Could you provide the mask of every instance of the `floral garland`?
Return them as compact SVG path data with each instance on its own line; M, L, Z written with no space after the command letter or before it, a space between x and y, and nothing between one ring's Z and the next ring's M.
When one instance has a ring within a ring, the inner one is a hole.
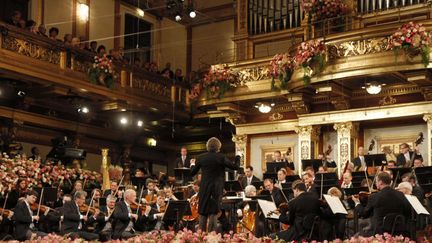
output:
M200 82L192 87L191 92L190 98L194 99L198 98L201 94L203 90L206 92L206 98L221 98L224 96L225 92L231 89L240 85L240 82L237 75L230 67L223 65L215 65L210 67L209 71Z
M290 80L293 72L294 66L294 62L292 57L287 53L282 53L284 54L276 54L271 60L268 68L268 72L269 74L272 78L272 85L271 83L272 91L275 87L275 78L277 78L281 81L280 88L282 89L286 89L288 81Z
M311 78L314 72L321 72L324 68L326 63L325 60L325 45L322 41L318 40L312 40L303 42L298 46L296 54L294 58L297 67L301 67L303 70L303 79L306 86L310 84ZM314 70L316 65L318 70Z
M71 168L65 168L63 165L52 162L47 162L43 164L39 161L28 160L18 156L14 159L10 159L5 153L0 160L0 187L4 188L10 188L15 186L18 179L25 179L29 188L33 187L52 186L57 183L61 184L66 182L71 185L77 180L87 180L86 185L92 185L89 187L98 187L102 181L102 177L101 174L93 171Z
M195 232L186 229L178 231L177 233L171 231L156 231L146 232L127 240L117 240L107 241L112 243L129 242L133 242L152 243L156 242L161 243L177 243L182 242L199 243L203 242L214 243L237 243L241 242L250 243L282 243L286 241L282 240L276 240L266 237L256 238L253 234L245 233L240 233L218 234L215 232L205 233L199 230ZM323 242L346 243L371 242L411 243L416 242L411 240L407 237L399 236L392 236L389 234L385 233L382 235L376 235L369 237L352 237L351 239L341 240L337 239L332 241L325 241ZM59 235L49 234L49 235L25 242L39 243L46 242L66 243L73 242L89 242L82 239L77 239L73 240ZM319 241L311 241L315 243Z
M302 0L301 2L301 6L304 11L311 16L313 15L316 19L317 20L325 19L329 18L333 18L342 16L346 13L348 9L347 5L342 1L344 0Z
M114 79L115 79L112 60L105 54L102 56L95 56L93 65L89 72L89 77L91 81L93 84L97 84L108 87L108 88L112 89L114 86Z
M416 55L421 54L422 58L422 62L425 67L429 66L430 58L430 53L431 33L427 31L422 25L414 22L410 22L402 25L389 39L388 49L394 50L396 57L401 49L408 53L415 56Z

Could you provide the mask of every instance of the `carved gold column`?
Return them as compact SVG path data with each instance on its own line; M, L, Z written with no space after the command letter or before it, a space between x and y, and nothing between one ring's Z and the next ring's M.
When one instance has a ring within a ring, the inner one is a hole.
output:
M426 147L428 155L427 162L427 166L431 166L432 164L432 125L432 115L431 113L429 114L425 114L423 117L424 121L428 122L427 123L427 134L426 139L427 137L426 146L428 147Z
M101 173L103 177L102 190L106 190L110 189L110 183L109 170L108 159L108 155L109 149L107 148L103 148L101 149L102 157Z
M302 171L302 165L301 161L307 159L311 159L314 153L316 146L312 147L312 143L320 139L319 138L320 127L316 126L296 126L295 131L298 135L298 146L297 161L296 168L298 168L298 171L300 175Z
M345 162L350 161L351 141L352 131L353 127L353 123L351 122L345 122L341 123L338 123L334 124L334 128L337 132L337 156L336 160L337 166L339 173L339 177L340 175L342 170L345 166Z
M235 144L235 154L241 156L240 165L241 167L245 167L246 156L247 142L247 135L233 135L232 140Z

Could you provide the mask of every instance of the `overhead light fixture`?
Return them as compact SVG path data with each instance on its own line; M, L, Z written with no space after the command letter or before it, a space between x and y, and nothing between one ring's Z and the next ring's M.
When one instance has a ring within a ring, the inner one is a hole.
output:
M144 126L143 125L143 121L142 120L138 120L137 122L137 126L140 127Z
M190 18L195 18L196 16L196 11L192 9L189 13Z
M122 117L120 120L120 122L122 125L126 125L128 123L128 119L126 117Z
M178 22L182 20L182 18L180 14L178 12L175 17L175 20Z
M157 140L153 138L148 138L147 143L147 145L151 147L155 147L157 144Z
M366 83L366 86L361 87L364 89L366 89L367 93L372 94L379 94L381 92L382 88L385 84L380 84L377 82L374 81L370 83Z
M27 94L23 91L19 90L17 93L18 96L23 97Z
M138 15L141 17L144 17L145 13L144 10L143 10L139 8L137 8L137 10L136 10Z
M84 113L85 114L89 113L89 108L85 106L81 107L78 109L79 114L80 113Z
M128 111L124 108L122 108L121 111L123 112Z
M274 103L260 102L259 102L254 106L260 111L258 112L265 113L269 113L275 105Z
M77 7L77 15L80 20L84 22L87 22L89 18L89 7L88 5L83 3L79 3Z

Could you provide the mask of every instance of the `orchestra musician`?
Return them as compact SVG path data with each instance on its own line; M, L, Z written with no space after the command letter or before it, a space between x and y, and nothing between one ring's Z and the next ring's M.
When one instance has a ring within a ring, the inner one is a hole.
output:
M352 180L352 176L351 172L348 171L343 174L343 181L341 185L341 188L353 188Z
M408 182L402 182L394 189L401 192L405 195L412 195L412 189L413 189L411 184Z
M411 216L411 207L407 200L401 192L395 190L390 187L391 182L391 178L388 173L384 172L380 172L376 178L376 186L379 192L370 195L367 202L366 206L362 205L358 197L353 197L356 207L355 209L359 216L365 218L371 217L371 228L372 232L369 232L369 235L381 234L390 229L384 228L383 221L385 216L397 214L403 215L408 220Z
M283 158L282 157L281 152L278 150L276 150L273 155L274 156L274 160L271 162L276 163L286 163L287 161Z
M79 180L77 180L76 182L75 180L74 186L70 194L72 195L76 195L74 194L78 191L82 191L84 190L83 187L83 182Z
M400 154L397 155L396 166L401 167L406 167L406 166L411 164L412 161L418 158L422 158L422 156L417 145L414 150L415 151L410 151L409 145L407 143L403 143L399 146L400 150Z
M278 188L283 189L282 184L286 183L286 178L287 174L286 169L282 168L277 172L277 180L276 184L275 184Z
M249 165L250 166L246 166L244 170L245 176L241 179L240 183L242 187L242 188L246 188L248 185L252 185L252 182L258 182L260 181L257 177L253 175L253 167Z
M163 221L162 221L166 208L166 201L167 195L162 191L161 191L156 195L157 199L156 203L152 205L151 209L148 215L148 221L146 230L150 231L155 229L158 230L166 229ZM167 222L167 225L172 225L173 222Z
M189 168L190 166L191 156L190 158L187 154L187 148L185 147L181 147L180 152L181 156L179 157L175 160L175 164L177 165L177 168L182 168L184 167Z
M91 233L84 230L85 226L84 224L90 224L96 220L95 216L97 215L99 210L96 209L96 211L93 216L90 217L86 212L81 213L80 208L84 205L86 197L86 191L76 191L73 197L73 201L66 202L63 207L63 223L61 229L62 234L70 236L73 238L79 237L89 241L96 240L100 237L97 234Z
M200 181L196 180L193 183L192 188L193 189L189 191L188 199L189 197L189 199L194 196L198 194L200 186Z
M168 200L172 200L176 201L179 200L174 194L172 190L172 187L167 185L168 186L164 186L163 191L165 195L165 199Z
M107 197L110 195L116 196L114 195L113 195L117 190L118 195L117 195L120 199L121 197L121 191L119 190L118 189L119 186L117 181L112 180L110 184L110 189L104 191L103 196L104 197L106 198Z
M10 209L16 207L14 206L18 203L18 199L20 198L24 198L28 188L28 184L26 180L19 178L16 184L17 185L15 188L10 191L9 195L8 200L6 203L6 208Z
M117 202L112 216L114 221L113 233L112 238L116 240L117 239L128 239L135 236L139 234L134 228L135 224L138 220L139 215L131 209L131 204L136 204L136 200L137 196L135 191L132 189L126 189L124 196L124 200ZM146 210L144 214L147 216L151 209L150 206L146 206Z
M199 226L201 230L210 232L216 229L217 225L217 215L220 210L220 206L223 194L225 173L225 168L235 170L239 170L238 166L227 159L223 154L219 152L222 145L218 138L212 137L207 141L206 146L208 152L200 155L191 165L191 176L194 176L200 169L202 172L202 177L200 185L200 190L198 195L199 199L199 213L200 217L199 222ZM207 220L208 222L208 228L207 225Z
M31 205L35 204L38 196L38 193L32 190L28 190L25 194L25 198L23 200L19 200L13 211L14 212L13 219L15 223L14 236L15 239L21 241L28 240L37 236L46 236L47 234L36 229L35 224L39 219L39 215L34 215L34 214L31 208Z
M304 183L306 187L306 191L309 192L318 197L318 192L315 185L313 176L309 173L304 173L302 177L303 183Z
M289 202L288 206L288 210L281 208L281 213L279 217L280 222L291 226L286 230L281 231L272 236L274 239L276 235L280 239L284 240L288 242L295 241L300 241L305 238L313 224L314 218L320 215L320 202L316 196L306 191L306 185L302 181L298 180L292 183L292 189L294 193L294 199Z
M388 169L392 168L396 168L396 161L392 160L388 160L390 161L387 161L387 165L386 168Z
M402 182L407 182L411 184L412 188L412 195L416 196L421 203L423 203L425 199L425 195L424 191L418 184L416 180L416 177L411 173L404 173L401 178Z
M335 161L331 158L330 154L329 153L328 155L326 155L324 160L323 161L323 167L330 168L336 168L337 166Z
M101 214L98 215L97 220L97 226L95 230L95 233L99 233L100 239L102 242L111 240L111 237L113 232L113 228L112 224L113 218L111 217L115 208L116 200L116 198L112 195L108 195L107 199L106 197L107 206L101 207L100 210Z
M62 223L64 216L64 206L66 202L68 202L72 201L72 196L69 194L65 194L62 198L62 206L55 208L55 210L50 210L47 215L47 222L48 226L47 228L49 229L48 233L54 232L56 233L60 233L61 228L60 224Z
M364 154L364 149L361 145L359 148L358 146L358 155L357 157L353 159L354 167L355 168L354 171L364 171L367 167Z
M423 163L423 159L421 158L415 158L413 163L413 167L416 168L422 167L424 166Z
M96 188L94 189L93 189L91 194L89 198L87 200L86 198L85 204L90 205L92 205L94 207L99 208L99 200L101 197L101 190L97 188ZM92 198L90 197L93 197L93 202L91 202Z
M282 203L285 202L284 197L282 194L281 189L275 186L272 180L273 179L268 178L264 180L264 187L270 194L273 200L277 207Z
M322 238L326 240L333 240L335 235L339 240L344 238L346 219L346 215L338 213L339 214L334 214L329 206L326 202L322 207L321 227L320 227ZM337 197L342 200L343 196L342 192L336 187L331 187L326 194Z
M156 200L158 189L157 189L155 181L150 178L149 177L146 181L146 188L143 192L142 196L148 204L152 205L153 204L157 201Z

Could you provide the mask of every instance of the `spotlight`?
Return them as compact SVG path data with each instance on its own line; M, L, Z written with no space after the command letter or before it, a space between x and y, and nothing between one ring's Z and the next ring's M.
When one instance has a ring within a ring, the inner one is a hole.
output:
M181 21L182 18L180 14L178 14L180 13L176 14L175 19L177 22Z
M77 15L80 20L84 22L87 22L89 18L89 6L87 4L80 3L77 7Z
M126 125L128 123L128 119L126 117L122 117L120 120L120 122L122 125Z
M89 113L89 108L85 106L84 106L78 109L79 114L80 113L84 113L85 114Z
M190 18L195 18L196 16L196 11L195 10L191 10L189 13Z
M142 120L138 120L137 122L137 126L140 127L144 126L143 125L143 121Z
M155 147L157 144L157 140L153 138L148 138L147 143L147 145L151 147Z
M269 104L269 103L264 102L260 102L256 104L255 107L256 108L262 113L269 113L275 105L274 103Z
M144 17L145 13L142 9L138 8L137 7L137 11L136 9L138 15L141 17Z
M25 92L20 90L21 91L18 91L17 95L21 97L23 97L27 94Z

